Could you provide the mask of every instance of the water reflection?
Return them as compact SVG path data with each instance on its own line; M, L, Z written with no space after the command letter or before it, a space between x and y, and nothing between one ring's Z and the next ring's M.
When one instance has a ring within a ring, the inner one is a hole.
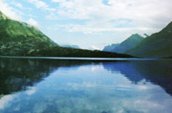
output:
M118 71L124 75L130 80L134 83L136 83L136 84L142 80L150 81L151 83L156 84L162 87L168 93L171 95L172 95L172 60L162 60L158 61L141 61L129 62L111 63L103 63L104 68L110 71L116 73L114 72Z
M1 87L0 95L0 113L163 113L171 113L172 97L168 94L171 94L170 86L171 76L170 71L171 66L170 61L152 62L139 61L135 62L134 61L130 62L105 62L101 63L97 62L79 62L48 60L24 60L4 59L0 61L0 65L1 79L0 83Z
M64 66L62 67L69 66L73 66L73 70L75 66L76 65L81 64L85 64L88 62L84 62L70 61L64 61L46 60L38 60L20 59L9 59L1 58L0 61L0 74L1 72L0 79L0 94L10 94L10 93L26 89L27 86L31 86L38 82L42 80L46 77L50 75L50 73L57 69L58 68Z

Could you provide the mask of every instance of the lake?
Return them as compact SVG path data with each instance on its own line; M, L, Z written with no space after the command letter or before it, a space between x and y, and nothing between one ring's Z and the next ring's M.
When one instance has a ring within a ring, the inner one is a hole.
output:
M30 58L32 59L22 58L0 58L0 113L171 113L172 103L172 60L116 60L102 61L86 60L48 59L38 59Z

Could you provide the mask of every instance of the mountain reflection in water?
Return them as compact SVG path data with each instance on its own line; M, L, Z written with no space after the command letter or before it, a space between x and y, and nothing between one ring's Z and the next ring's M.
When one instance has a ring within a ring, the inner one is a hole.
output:
M120 61L112 62L74 61L52 60L21 59L17 59L1 58L0 63L0 113L163 113L171 113L172 99L171 94L172 96L172 60L148 61Z
M134 83L136 84L140 81L145 80L149 82L151 82L160 86L168 93L171 95L172 95L172 60L162 60L158 61L154 60L156 61L138 61L126 62L108 63L103 63L104 68L112 72L114 72L118 71L124 75L130 80Z

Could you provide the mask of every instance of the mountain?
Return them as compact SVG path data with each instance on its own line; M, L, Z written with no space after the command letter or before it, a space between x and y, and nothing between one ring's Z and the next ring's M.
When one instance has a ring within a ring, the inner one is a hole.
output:
M139 44L134 48L126 52L129 54L134 55L141 57L168 57L172 56L172 22L170 23L163 29L159 32L155 33L150 36L149 36L146 38Z
M132 35L121 43L117 45L115 44L116 45L107 46L102 50L107 50L107 48L110 48L111 49L110 52L121 53L125 53L129 50L133 48L144 39L143 37L138 34L134 34Z
M118 44L110 44L112 45L108 45L104 47L102 51L111 52L112 52L112 50L116 48L116 47L120 45Z
M106 52L97 51L93 51L87 50L76 49L61 47L50 39L50 38L43 34L41 31L34 27L25 23L10 19L1 12L0 13L0 56L51 56L76 57L131 57L128 55L118 54L114 53L114 54Z
M0 54L3 55L26 55L36 51L40 51L40 49L49 47L58 46L57 44L56 44L52 41L49 38L36 28L25 23L12 20L6 16L1 12L0 13Z

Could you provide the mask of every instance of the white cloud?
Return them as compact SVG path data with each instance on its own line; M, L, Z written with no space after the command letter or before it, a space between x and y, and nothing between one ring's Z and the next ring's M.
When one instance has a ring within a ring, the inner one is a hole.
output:
M95 18L99 17L111 19L118 18L128 18L135 19L136 17L141 18L156 17L161 15L165 15L168 14L169 16L167 17L171 17L171 15L169 13L172 8L172 7L170 4L172 1L170 0L163 0L165 1L157 0L114 0L109 0L110 7L104 4L103 4L102 0L78 0L52 0L58 2L60 5L62 15L63 14L70 17L77 18ZM160 10L159 7L167 7Z
M44 2L41 0L28 0L29 2L33 4L38 8L44 9L48 8L48 5Z
M52 0L52 2L56 2L59 5L58 10L55 14L57 14L70 19L70 18L75 19L85 19L89 21L86 25L82 25L82 29L80 25L74 25L70 31L76 31L80 30L82 32L88 32L93 31L91 32L102 31L113 31L113 30L117 28L122 29L118 26L115 28L113 25L115 20L117 22L115 23L120 23L120 20L130 20L133 24L133 26L128 26L126 22L126 27L124 24L124 27L131 28L135 27L137 29L152 29L151 31L159 29L171 21L172 17L172 12L171 14L172 6L172 1L170 0L136 0L111 0L107 1L107 4L105 4L100 0Z
M67 0L52 0L52 2L61 3L61 2L65 2Z
M105 32L124 33L124 32L130 35L131 34L136 33L134 32L141 33L145 33L145 32L149 34L150 33L154 31L160 30L157 28L142 27L136 26L138 27L114 27L110 25L106 25L104 24L100 25L96 25L89 23L85 24L87 25L72 24L66 25L58 25L56 26L57 28L65 30L69 32L81 32L85 34L103 33Z
M90 49L93 50L100 50L102 49L94 45L92 45Z
M21 8L23 8L23 5L20 3L16 2L16 5L15 3L16 7Z
M0 110L5 108L7 104L15 98L15 96L11 95L5 95L7 96L3 96L0 100Z
M30 87L26 92L26 94L30 96L36 93L37 90L36 87Z
M28 20L28 24L32 25L33 26L38 28L39 26L39 24L35 19L31 18Z
M11 18L17 20L21 20L21 16L20 18L19 14L16 13L13 8L8 5L7 3L2 0L0 0L0 11L1 11L6 15Z

